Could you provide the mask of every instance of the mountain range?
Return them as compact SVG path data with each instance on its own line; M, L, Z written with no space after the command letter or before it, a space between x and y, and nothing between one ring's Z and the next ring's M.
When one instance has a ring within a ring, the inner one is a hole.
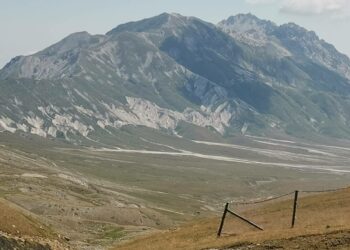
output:
M176 136L207 137L211 135L218 137L227 137L239 134L266 135L285 135L308 138L320 136L342 138L350 138L350 58L336 50L334 46L319 38L313 31L309 31L293 23L278 25L270 21L262 20L251 14L241 14L230 17L215 25L194 17L164 13L158 16L120 25L103 35L92 35L86 32L74 33L55 44L33 55L14 57L0 72L0 131L38 135L42 137L64 139L75 143L80 142L102 143L107 145L130 144L141 145L139 140L130 134L129 128L170 134Z

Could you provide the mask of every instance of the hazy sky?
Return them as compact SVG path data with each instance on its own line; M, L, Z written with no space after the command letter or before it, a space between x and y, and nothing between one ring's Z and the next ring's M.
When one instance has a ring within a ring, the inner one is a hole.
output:
M350 56L350 0L215 0L95 0L0 0L0 68L14 56L31 54L44 48L60 40L71 33L84 30L95 35L105 33L119 24L157 15L163 12L174 12L189 16L195 16L210 22L216 23L232 15L251 12L261 18L268 19L280 24L287 22L294 22L308 29L314 30L320 37L333 44L342 52Z

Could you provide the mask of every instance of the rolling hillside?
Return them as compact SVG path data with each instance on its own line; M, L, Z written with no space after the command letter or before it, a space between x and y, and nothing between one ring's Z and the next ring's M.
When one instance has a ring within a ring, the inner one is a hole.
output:
M289 199L271 202L265 205L245 207L233 207L234 211L238 211L263 227L265 231L259 231L243 223L237 219L229 215L226 220L222 237L217 238L216 235L220 220L220 216L186 225L177 229L159 232L121 245L115 248L119 250L150 249L154 250L159 249L186 249L190 250L201 249L297 249L349 249L350 243L350 188L341 191L305 196L299 199L299 204L297 212L297 220L295 228L291 229L290 226L293 200Z
M14 249L21 250L61 250L67 247L62 242L63 239L59 239L58 235L55 234L52 229L39 222L38 218L33 214L31 214L27 211L5 200L0 199L0 249L5 250L10 250Z

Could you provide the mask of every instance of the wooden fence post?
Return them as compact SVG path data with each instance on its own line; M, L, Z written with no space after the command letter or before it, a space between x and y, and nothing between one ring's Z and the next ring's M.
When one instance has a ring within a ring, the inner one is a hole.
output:
M220 237L221 235L222 230L224 225L225 218L228 211L228 209L229 203L226 203L224 211L222 217L220 225L218 231L217 236Z
M291 228L293 228L295 224L296 213L297 207L298 193L300 192L297 190L296 189L294 199L293 210L292 219L292 223Z

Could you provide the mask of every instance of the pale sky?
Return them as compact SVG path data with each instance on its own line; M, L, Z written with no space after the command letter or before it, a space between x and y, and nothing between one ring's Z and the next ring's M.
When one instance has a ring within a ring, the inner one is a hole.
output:
M92 34L103 34L119 24L157 15L164 12L173 12L188 16L195 16L212 23L216 23L232 15L240 13L251 13L263 19L267 19L280 24L288 22L294 22L310 30L314 30L320 37L333 44L341 52L350 55L350 0L215 0L99 0L0 0L0 68L4 66L10 59L18 55L27 55L39 51L60 40L71 33L81 31L87 31Z

